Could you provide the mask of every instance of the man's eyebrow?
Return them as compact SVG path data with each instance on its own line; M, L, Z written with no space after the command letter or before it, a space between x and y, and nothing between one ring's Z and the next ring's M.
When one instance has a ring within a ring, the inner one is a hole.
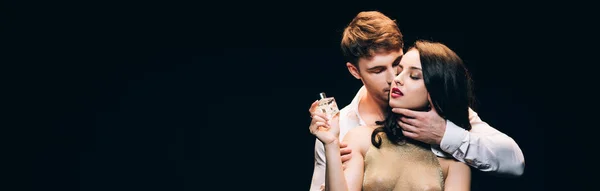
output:
M393 62L393 64L399 63L400 61L403 56L404 55L401 55L397 57Z

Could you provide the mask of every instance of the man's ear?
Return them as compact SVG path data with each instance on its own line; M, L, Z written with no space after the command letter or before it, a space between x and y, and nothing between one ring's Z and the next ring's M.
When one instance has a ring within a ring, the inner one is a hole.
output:
M358 68L349 62L347 62L346 65L350 73L357 79L361 79L360 72L359 74Z

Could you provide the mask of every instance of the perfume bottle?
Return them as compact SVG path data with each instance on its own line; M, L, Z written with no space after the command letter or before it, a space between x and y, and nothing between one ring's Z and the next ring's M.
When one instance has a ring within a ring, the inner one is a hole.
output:
M335 97L326 97L326 93L322 92L318 95L320 95L320 99L318 102L317 111L320 112L325 113L329 119L333 118L339 111L337 104L334 98Z

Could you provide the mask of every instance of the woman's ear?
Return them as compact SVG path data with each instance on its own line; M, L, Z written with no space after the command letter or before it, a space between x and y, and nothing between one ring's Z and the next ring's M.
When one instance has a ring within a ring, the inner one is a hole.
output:
M433 108L432 107L433 104L429 93L427 93L428 98L428 102L426 107L426 111L429 111Z
M429 111L431 111L439 115L439 114L431 98L429 93L428 92L428 97L429 105L428 103L429 109ZM439 108L440 110L442 109L440 108Z

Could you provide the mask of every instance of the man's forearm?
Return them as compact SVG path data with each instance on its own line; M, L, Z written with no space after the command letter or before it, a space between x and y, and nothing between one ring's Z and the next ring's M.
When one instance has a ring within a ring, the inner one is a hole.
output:
M469 144L470 149L466 149L465 158L466 163L482 171L491 172L498 175L521 176L524 171L524 157L521 150L513 139L503 134L488 135L483 137L475 133L470 133Z
M455 158L481 171L490 172L500 175L518 176L522 175L524 168L524 159L522 151L514 140L508 136L494 129L485 123L477 123L470 132L463 129L448 121L446 132L442 141L441 148L444 151L451 154Z

